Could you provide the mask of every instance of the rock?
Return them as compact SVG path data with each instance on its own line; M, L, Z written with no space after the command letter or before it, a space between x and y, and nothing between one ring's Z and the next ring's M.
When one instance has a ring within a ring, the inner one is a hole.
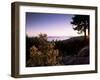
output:
M86 46L85 47L81 49L78 53L78 56L83 57L88 57L89 55L89 48L90 47Z

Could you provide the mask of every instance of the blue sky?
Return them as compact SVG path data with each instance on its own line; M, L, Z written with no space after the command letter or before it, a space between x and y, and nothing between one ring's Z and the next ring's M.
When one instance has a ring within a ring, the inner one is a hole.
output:
M70 23L72 20L73 15L71 14L58 14L44 13L36 13L26 12L26 34L30 37L35 36L39 36L37 35L41 33L45 34L45 33L49 36L77 36L80 34L77 34L77 32L73 30L72 25Z

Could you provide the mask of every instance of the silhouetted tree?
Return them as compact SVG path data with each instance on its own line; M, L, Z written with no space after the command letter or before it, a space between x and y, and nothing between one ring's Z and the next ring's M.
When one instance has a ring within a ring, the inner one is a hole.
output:
M84 32L84 36L86 39L86 30L88 30L88 36L89 34L89 23L90 25L89 20L89 15L73 15L75 16L71 19L74 20L70 23L72 24L77 27L73 27L73 29L78 31L79 34Z

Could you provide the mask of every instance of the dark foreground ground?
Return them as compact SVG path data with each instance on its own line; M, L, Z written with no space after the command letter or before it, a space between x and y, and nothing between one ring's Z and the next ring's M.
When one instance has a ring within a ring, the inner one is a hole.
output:
M56 46L60 51L61 55L63 53L62 61L64 65L75 65L79 64L77 65L82 64L89 64L89 39L87 38L88 39L84 39L84 37L80 36L82 37L74 37L67 40L63 40L63 41L56 42Z

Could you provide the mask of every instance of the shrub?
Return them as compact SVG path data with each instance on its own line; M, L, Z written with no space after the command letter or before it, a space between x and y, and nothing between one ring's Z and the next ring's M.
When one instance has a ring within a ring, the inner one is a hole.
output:
M59 57L59 50L57 49L55 49L55 43L53 42L48 42L47 39L47 35L45 34L39 34L38 39L38 46L36 46L36 43L35 45L33 41L33 45L29 48L30 50L30 57L28 61L27 62L27 66L33 66L31 67L36 66L49 66L56 65L60 64L62 58L61 57L60 55Z

